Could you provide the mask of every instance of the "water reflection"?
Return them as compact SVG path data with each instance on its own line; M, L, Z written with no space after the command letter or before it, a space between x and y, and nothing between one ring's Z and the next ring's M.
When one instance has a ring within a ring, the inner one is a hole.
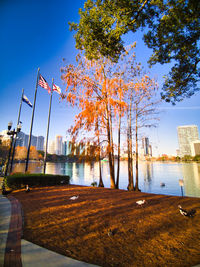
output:
M184 179L184 194L187 196L191 196L200 197L200 163L172 163L150 162L140 162L139 167L139 186L142 191L151 193L164 194L177 195L181 196L181 189L179 185L179 179ZM91 183L96 181L98 184L99 178L99 167L98 163L51 163L47 162L46 169L46 173L55 174L70 175L72 184L87 185L91 185ZM122 189L127 189L128 181L127 161L121 161L120 168L120 176L119 187ZM108 162L102 162L102 175L105 188L106 187L110 187L110 183L109 166ZM29 164L28 172L32 173L40 173L44 170L42 164L33 162ZM25 164L14 164L14 172L24 172ZM161 183L165 183L164 187L159 186ZM135 172L134 174L134 180L135 178Z
M49 174L57 174L56 168L57 170L60 166L60 162L59 164L49 163L50 164L46 164L46 173Z
M41 173L42 171L42 167L43 165L39 162L31 162L28 167L28 172L31 173ZM13 173L24 173L25 171L25 163L18 163L16 164L15 164L13 169Z
M200 165L196 163L185 163L187 164L183 164L183 174L184 184L185 194L188 196L200 196Z
M85 177L84 182L89 185L91 185L92 182L97 182L98 184L99 176L99 167L98 163L94 163L90 164L89 163L85 163L84 176Z
M144 184L145 191L151 191L151 189L152 179L154 175L153 174L153 163L149 162L144 163L146 164L142 163L140 166L140 172L141 172L143 176Z

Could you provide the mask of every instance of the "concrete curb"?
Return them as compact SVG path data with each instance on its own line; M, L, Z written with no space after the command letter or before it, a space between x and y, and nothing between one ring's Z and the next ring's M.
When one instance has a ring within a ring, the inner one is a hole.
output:
M79 261L59 254L34 244L23 239L21 240L22 260L22 266L25 267L56 267L86 267L94 267L98 265L95 265Z

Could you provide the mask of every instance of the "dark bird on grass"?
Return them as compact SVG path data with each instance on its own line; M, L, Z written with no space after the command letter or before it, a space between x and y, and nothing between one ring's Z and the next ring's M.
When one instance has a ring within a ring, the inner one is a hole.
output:
M183 216L190 217L194 217L194 216L196 212L196 210L195 209L187 210L183 209L181 205L177 206L179 207L180 212Z
M2 190L2 195L8 195L10 192L5 189Z
M111 229L108 231L108 235L109 237L113 236L117 233L118 229L116 228L112 230Z
M11 192L9 191L7 191L4 183L3 182L2 189L2 195L7 195Z

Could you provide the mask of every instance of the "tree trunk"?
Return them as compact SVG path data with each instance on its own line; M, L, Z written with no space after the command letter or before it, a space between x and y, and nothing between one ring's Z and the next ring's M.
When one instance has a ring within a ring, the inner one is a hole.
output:
M99 155L99 185L97 186L102 187L104 187L104 185L102 177L101 163L100 152Z
M128 161L128 184L127 188L129 191L130 179L130 175L131 177L130 170L130 144L129 129L129 123L126 124L128 124L127 129L127 147ZM128 119L127 123L129 120L129 114L127 114L127 121Z
M130 189L128 190L133 191L134 189L133 174L133 154L132 139L132 122L131 109L130 111Z
M128 118L128 141L129 139L128 144L129 148L128 151L129 155L128 153L128 164L129 182L128 189L129 191L133 191L134 190L133 175L133 160L132 156L133 152L132 151L132 120L131 122L132 118L131 114L132 112L132 106L130 103L130 108Z
M115 176L115 170L114 165L115 167L114 156L114 149L113 136L113 132L112 128L113 130L112 123L112 116L110 112L110 132L111 146L112 159L113 173L114 178Z
M117 168L117 172L116 185L117 190L119 187L119 181L120 165L120 142L121 126L121 113L120 111L119 118L118 133L118 154L117 165L118 163Z
M139 189L139 185L138 180L139 182L138 167L138 127L137 122L138 124L137 119L138 119L137 114L137 104L136 106L136 120L135 135L136 151L136 178L135 189L136 191L140 191Z
M110 176L110 187L114 189L115 187L115 183L114 170L112 154L111 139L110 126L110 122L108 112L108 107L106 104L106 114L107 126L107 130L108 146L108 152L109 160Z
M100 142L99 133L98 135L98 147L99 151L98 155L99 167L99 185L97 186L101 187L104 187L102 176L101 163L101 149ZM98 120L97 123L97 132L99 129Z

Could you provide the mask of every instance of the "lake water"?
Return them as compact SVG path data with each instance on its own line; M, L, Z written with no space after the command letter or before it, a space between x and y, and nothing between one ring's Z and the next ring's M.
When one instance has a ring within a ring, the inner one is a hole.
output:
M160 194L165 194L181 196L182 195L181 188L179 184L179 179L183 179L184 184L183 189L183 194L186 196L200 197L200 163L177 163L169 162L165 163L157 162L139 162L139 188L144 192ZM92 184L91 183L96 181L98 184L99 174L99 170L98 163L48 163L47 161L46 173L52 174L56 174L69 175L71 178L71 184L84 185L88 186ZM120 189L127 189L128 181L127 161L121 161L120 170L120 181L119 185ZM110 187L110 183L109 168L108 162L102 161L102 175L105 188L106 187ZM29 171L32 173L39 173L43 171L42 165L38 163L29 163ZM24 164L17 164L13 167L15 172L23 172L25 167ZM161 182L165 184L165 186L161 186Z

